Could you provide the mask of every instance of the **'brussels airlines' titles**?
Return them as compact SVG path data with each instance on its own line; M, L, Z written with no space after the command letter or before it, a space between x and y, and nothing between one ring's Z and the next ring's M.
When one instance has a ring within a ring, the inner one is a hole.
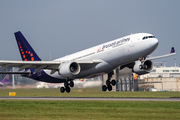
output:
M130 36L129 38L124 38L113 42L105 45L103 45L102 50L106 48L107 48L118 45L122 44L129 41L130 40Z

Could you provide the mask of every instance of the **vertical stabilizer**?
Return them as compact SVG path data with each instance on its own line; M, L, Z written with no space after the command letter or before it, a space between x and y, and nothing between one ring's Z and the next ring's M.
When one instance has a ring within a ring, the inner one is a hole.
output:
M10 74L7 74L3 80L0 82L5 83L9 83Z
M33 49L27 41L20 31L19 31L15 33L14 32L15 36L19 50L21 57L23 61L41 61L41 60L38 55L37 55Z
M169 53L175 53L175 50L173 46L171 49L171 52Z

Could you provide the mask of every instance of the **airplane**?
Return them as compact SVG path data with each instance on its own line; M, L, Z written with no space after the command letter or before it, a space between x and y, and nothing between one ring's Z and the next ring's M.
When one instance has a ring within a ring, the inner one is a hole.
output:
M4 86L2 87L9 85L10 85L9 79L10 75L11 74L7 74L1 82L0 80L0 87L1 87Z
M153 62L151 60L170 56L175 55L175 49L172 53L160 56L149 58L146 57L153 52L157 47L159 43L158 39L154 35L147 33L139 33L133 34L123 37L95 46L91 48L87 49L56 59L52 61L45 61L41 60L20 31L14 33L22 60L23 61L14 61L0 60L0 66L2 66L2 71L8 67L19 67L18 72L11 72L11 74L20 74L23 76L31 78L40 81L52 83L64 83L64 87L59 88L61 93L67 92L68 94L73 86L74 87L73 79L91 78L106 74L108 75L108 79L106 81L106 85L102 85L102 91L112 90L112 86L116 85L116 80L111 80L113 74L115 73L112 71L120 66L122 67L120 68L127 67L131 68L133 72L139 75L148 73L152 70L153 66ZM0 72L2 74L7 74L7 72ZM25 70L22 72L20 71Z

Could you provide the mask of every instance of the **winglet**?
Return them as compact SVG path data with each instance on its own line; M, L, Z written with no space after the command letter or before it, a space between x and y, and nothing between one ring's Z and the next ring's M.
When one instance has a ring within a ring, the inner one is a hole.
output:
M28 42L19 30L18 32L14 33L15 35L16 40L18 45L19 51L21 55L21 57L23 61L41 61L41 60L37 54L35 52Z
M171 52L169 53L175 53L175 50L173 46L171 49Z

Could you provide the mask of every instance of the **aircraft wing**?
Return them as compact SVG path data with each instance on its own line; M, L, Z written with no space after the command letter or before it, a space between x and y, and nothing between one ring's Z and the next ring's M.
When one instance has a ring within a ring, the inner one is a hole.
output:
M7 68L8 67L19 67L19 70L17 71L20 71L27 68L31 68L35 69L35 73L36 72L42 69L47 69L51 70L51 74L52 74L59 70L59 69L64 62L58 61L12 61L0 60L0 66L2 66L1 70L3 70ZM96 65L102 61L99 60L89 60L85 61L74 61L80 64L81 68L81 70L85 70L90 68ZM9 73L5 72L8 74L8 73L13 74L28 74L28 72L21 72L23 73L17 72L7 72ZM4 74L4 72L0 72L0 74Z
M20 71L26 68L32 68L36 69L36 72L40 70L41 69L45 69L56 70L58 69L60 64L61 64L61 62L55 61L5 61L1 60L0 62L0 66L2 66L2 69L0 70L3 70L7 68L8 67L19 67L19 71Z
M172 47L171 50L170 54L160 55L162 56L149 57L151 58L146 58L146 60L151 60L158 59L171 56L176 54L175 51L174 47Z
M147 60L151 60L158 59L171 56L177 54L175 53L169 53L171 54L167 54L159 56L158 56L147 58Z

